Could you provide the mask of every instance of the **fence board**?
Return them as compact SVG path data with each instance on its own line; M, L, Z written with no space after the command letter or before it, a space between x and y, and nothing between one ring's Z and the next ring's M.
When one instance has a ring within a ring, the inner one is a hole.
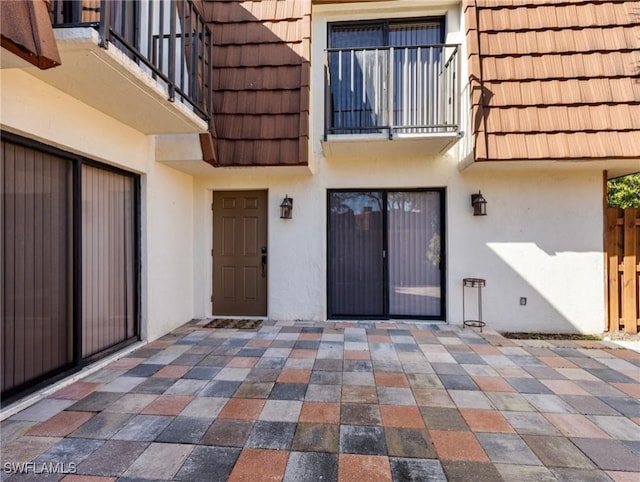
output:
M620 318L620 310L619 263L618 248L619 244L618 213L618 209L612 208L607 209L606 224L607 277L608 283L607 289L608 297L608 308L609 330L616 331L619 329L618 325Z
M623 329L628 333L638 333L640 324L640 209L636 208L620 209L608 207L606 215L606 241L608 280L607 292L608 298L609 330L615 331Z

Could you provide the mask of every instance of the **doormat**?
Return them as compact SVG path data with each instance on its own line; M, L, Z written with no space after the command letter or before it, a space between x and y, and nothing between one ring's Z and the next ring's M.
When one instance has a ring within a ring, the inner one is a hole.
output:
M215 318L205 325L204 324L204 328L221 328L244 329L255 329L261 327L262 320L244 319L233 319Z

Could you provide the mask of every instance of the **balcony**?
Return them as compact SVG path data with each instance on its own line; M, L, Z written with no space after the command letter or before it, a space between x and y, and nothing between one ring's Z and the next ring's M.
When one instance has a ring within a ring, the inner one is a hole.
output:
M146 134L194 134L208 131L211 112L211 32L191 0L134 1L114 0L53 0L51 15L55 34L63 64L55 69L30 72L35 76L104 113Z
M460 138L459 66L460 58L459 45L423 45L406 47L356 48L327 49L325 67L325 125L323 149L326 157L363 157L396 154L410 155L419 154L433 155L444 152L454 145Z

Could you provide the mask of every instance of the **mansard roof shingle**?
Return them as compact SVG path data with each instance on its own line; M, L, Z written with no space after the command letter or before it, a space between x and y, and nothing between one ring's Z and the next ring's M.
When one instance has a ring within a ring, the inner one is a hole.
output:
M468 0L464 4L467 33L476 160L543 159L595 159L640 157L640 8L636 2L612 0Z
M305 165L308 161L309 74L311 9L310 2L294 0L218 0L202 4L204 15L213 33L215 46L212 54L213 74L214 123L217 139L218 164L223 165Z

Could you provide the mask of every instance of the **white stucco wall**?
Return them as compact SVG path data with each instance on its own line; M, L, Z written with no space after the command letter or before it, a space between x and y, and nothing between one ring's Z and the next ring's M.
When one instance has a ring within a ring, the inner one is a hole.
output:
M423 155L419 149L400 155L393 150L364 158L326 159L322 149L323 121L323 59L327 21L397 16L447 15L447 43L459 43L463 38L459 5L449 6L444 2L400 1L385 9L375 2L355 12L352 5L314 8L312 43L310 169L254 168L212 168L209 175L192 177L155 161L154 139L126 126L21 71L12 69L0 71L2 128L39 141L141 174L142 316L142 337L151 340L195 317L211 316L212 268L211 264L212 216L210 207L213 190L268 190L269 207L268 230L269 257L268 286L268 318L284 320L325 320L327 316L326 189L349 188L411 189L416 188L446 188L446 322L458 324L462 321L462 277L483 277L488 281L484 294L484 318L493 329L515 331L602 332L605 318L601 164L584 163L486 164L459 171L458 145L444 155ZM473 217L469 196L480 188L488 201L488 217ZM279 205L286 193L294 199L293 220L279 219ZM520 306L519 297L527 297L527 306Z
M0 121L3 129L49 145L134 172L141 175L141 326L143 339L152 340L193 318L193 188L192 177L155 162L154 137L145 135L123 124L41 81L19 69L2 69L0 73L1 110Z
M194 275L193 234L194 230L193 217L193 178L154 161L154 168L149 171L146 177L147 221L147 283L149 295L147 333L148 339L152 340L181 325L193 318L193 283Z
M510 163L475 165L463 171L458 170L462 142L444 155L423 155L420 150L392 149L364 158L356 152L350 158L326 159L322 149L324 102L323 60L327 22L354 19L446 15L447 43L463 43L465 27L461 23L460 6L434 1L400 1L388 7L379 4L359 5L356 12L351 5L314 6L312 36L310 167L313 174L293 175L277 168L237 168L219 169L195 180L195 310L197 316L211 315L211 234L212 230L211 197L214 190L265 189L269 191L269 233L268 318L289 320L327 320L326 274L327 260L326 235L326 189L345 188L446 188L446 322L462 323L462 277L482 277L488 281L483 293L484 318L492 328L505 331L602 332L605 322L602 190L602 166L586 163ZM488 200L488 217L473 217L470 196L479 189ZM285 193L294 198L293 220L280 220L278 207ZM475 293L468 291L472 311ZM525 306L519 305L520 297L528 298Z
M535 170L508 166L474 166L460 175L460 182L452 185L449 194L448 224L450 233L448 241L449 254L450 322L461 321L462 301L457 298L463 277L486 277L487 285L483 292L485 318L494 328L505 331L602 332L605 326L605 279L603 245L603 185L601 172L592 170L556 169ZM480 189L488 202L486 217L471 217L470 194ZM528 298L525 306L520 306L520 297Z
M321 158L319 172L313 176L281 176L274 170L266 176L260 169L222 170L214 177L198 179L195 184L196 200L196 259L196 314L201 317L211 314L211 194L213 190L269 189L269 277L268 318L289 320L325 320L327 315L326 294L326 190L336 188L446 188L446 248L447 254L446 321L457 324L462 322L462 277L481 277L488 281L483 293L484 318L496 330L511 331L602 332L605 320L602 203L602 174L596 171L556 169L552 170L510 169L472 169L459 173L454 156L434 158L376 159L333 162ZM488 216L474 218L469 195L479 189L488 200ZM295 200L292 220L280 220L278 206L287 192ZM469 311L475 309L475 292L468 291ZM520 297L528 298L525 306L519 305Z

